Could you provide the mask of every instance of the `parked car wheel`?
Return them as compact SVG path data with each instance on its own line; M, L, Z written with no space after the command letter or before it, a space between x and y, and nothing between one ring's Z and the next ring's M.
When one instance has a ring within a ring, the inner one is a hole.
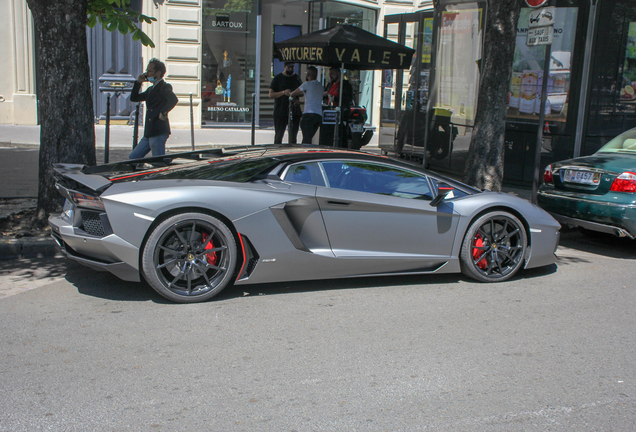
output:
M237 247L230 229L218 219L209 215L200 213L181 213L168 218L159 224L152 232L143 250L142 261L142 273L149 284L161 295L175 302L190 303L205 301L215 296L230 283L235 270L237 258Z
M518 218L507 212L497 211L485 214L471 224L464 238L460 259L462 271L465 275L482 282L498 282L508 280L522 267L527 247L527 235L524 227Z

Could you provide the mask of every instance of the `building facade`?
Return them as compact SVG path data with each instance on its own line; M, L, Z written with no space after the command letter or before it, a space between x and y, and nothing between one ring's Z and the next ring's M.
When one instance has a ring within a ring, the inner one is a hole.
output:
M274 102L267 97L270 80L283 69L273 54L273 42L292 36L325 28L346 21L382 35L384 15L432 8L432 1L406 0L301 1L259 0L141 0L142 12L157 18L157 22L142 27L157 46L153 49L142 46L128 37L98 29L87 29L87 35L96 119L104 118L107 100L99 89L103 80L131 80L142 72L150 58L156 57L166 62L167 69L166 80L171 83L180 101L171 114L171 124L175 127L190 127L190 99L192 99L195 127L250 127L253 118L258 126L267 126L270 122ZM32 18L25 0L7 0L0 4L1 39L12 43L0 46L0 59L11 68L12 73L0 76L0 123L15 124L37 124L37 86ZM357 101L370 108L372 123L377 82L374 72L351 72L347 74L359 95ZM111 119L128 119L133 108L126 93L111 102Z

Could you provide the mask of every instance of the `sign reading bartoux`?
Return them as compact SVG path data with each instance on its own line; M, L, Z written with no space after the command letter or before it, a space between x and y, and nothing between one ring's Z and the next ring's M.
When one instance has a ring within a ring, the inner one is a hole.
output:
M215 14L207 14L205 22L206 30L224 31L243 32L248 32L247 19L247 13L217 13Z
M551 45L553 41L553 25L555 21L555 6L551 6L539 9L532 10L529 15L528 31L526 45L530 46L545 45Z

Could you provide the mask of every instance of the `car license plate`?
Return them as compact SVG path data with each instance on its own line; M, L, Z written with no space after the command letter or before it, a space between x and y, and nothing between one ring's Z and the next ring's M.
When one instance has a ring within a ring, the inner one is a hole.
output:
M363 132L364 128L362 124L354 123L350 123L350 125L352 132Z
M588 171L566 170L565 171L564 181L574 183L594 185L598 185L600 178L600 174L598 173Z

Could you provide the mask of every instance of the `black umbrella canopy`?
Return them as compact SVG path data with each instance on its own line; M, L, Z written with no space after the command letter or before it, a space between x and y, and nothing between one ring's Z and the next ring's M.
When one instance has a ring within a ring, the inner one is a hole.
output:
M317 31L298 36L275 44L278 58L282 61L327 66L342 67L355 70L402 69L410 68L414 50L349 24L340 24L331 28Z

